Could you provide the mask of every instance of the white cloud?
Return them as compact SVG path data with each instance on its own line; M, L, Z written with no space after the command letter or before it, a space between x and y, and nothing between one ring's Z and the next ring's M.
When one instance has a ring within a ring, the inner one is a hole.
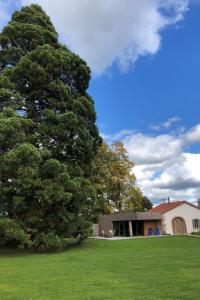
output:
M135 168L134 171L138 179L138 184L142 190L144 194L151 198L152 200L159 199L166 199L168 196L172 199L187 200L195 200L199 198L200 192L200 177L199 173L200 163L200 154L182 153L181 158L179 158L179 162L174 162L170 165L168 167L159 169L153 171L149 171L148 167L140 165Z
M157 199L161 199L169 197L175 199L184 199L189 200L198 198L200 194L200 176L199 172L200 166L200 154L186 153L183 152L180 156L168 161L168 164L152 165L138 165L134 168L134 172L137 178L139 187L140 187L144 194L151 198L153 200Z
M200 187L200 174L199 170L200 164L200 154L184 153L182 153L182 159L181 163L176 161L174 164L165 169L159 177L155 179L153 185L161 189L168 189L170 188L174 190L184 190L188 188L193 188Z
M149 124L149 129L153 130L154 131L160 131L162 127L161 128L160 124L151 124L150 126Z
M108 134L100 133L101 137L105 140L106 140L107 143L110 144L114 143L116 141L121 140L127 137L128 136L130 136L138 131L134 130L124 129L126 130L121 130L121 131L117 133L112 135L113 134Z
M169 129L172 125L173 124L177 122L180 122L181 120L181 119L177 117L173 117L167 120L167 121L163 123L163 127L167 129Z
M152 130L157 131L164 129L168 129L172 127L172 125L174 125L176 123L181 121L181 118L177 117L174 117L170 118L166 121L162 123L156 124L152 124L148 127Z
M34 2L40 4L51 17L63 39L70 48L86 60L94 73L101 74L116 61L122 70L126 70L129 66L135 62L139 56L149 54L153 55L158 51L161 45L161 32L165 27L176 23L182 19L189 6L189 0L94 0L59 0L55 1L43 0L34 0ZM32 3L32 0L20 0L22 5Z
M130 157L138 164L157 164L165 162L171 159L172 157L180 155L182 147L182 140L172 136L168 135L160 135L153 137L144 135L140 133L138 133L123 139Z
M194 200L200 196L200 154L186 152L185 150L188 144L193 144L200 141L200 124L198 124L183 134L182 132L175 134L170 133L164 135L158 134L154 136L151 136L136 132L131 133L131 130L127 136L123 136L122 141L125 145L131 160L135 162L134 172L136 176L138 185L142 189L143 193L153 200L161 199L169 197L173 199L183 199ZM117 136L116 134L113 138Z
M186 135L186 139L189 143L193 143L200 142L200 124L196 125L195 127L191 128Z

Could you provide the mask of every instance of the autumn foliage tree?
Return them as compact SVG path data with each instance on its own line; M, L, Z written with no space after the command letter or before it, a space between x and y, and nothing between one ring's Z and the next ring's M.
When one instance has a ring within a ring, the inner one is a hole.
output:
M89 224L88 219L95 195L95 191L89 179L90 175L90 165L101 141L95 124L96 116L93 100L87 93L90 77L90 70L84 61L64 46L59 43L58 36L49 18L39 5L32 5L23 8L13 14L12 19L0 34L0 217L0 229L1 243L19 246L27 246L43 249L53 249L62 248L66 237L76 237L83 238L88 235ZM12 237L11 232L15 232Z
M128 158L128 154L122 142L117 142L109 146L103 143L98 152L93 162L93 170L92 181L96 189L97 193L97 197L96 204L94 208L94 219L97 219L99 214L105 214L113 212L127 212L142 211L142 194L140 190L136 185L136 178L133 171L134 163Z

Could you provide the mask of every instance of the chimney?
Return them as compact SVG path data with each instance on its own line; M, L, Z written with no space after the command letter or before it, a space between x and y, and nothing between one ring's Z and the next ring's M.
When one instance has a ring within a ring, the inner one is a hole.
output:
M200 209L200 197L197 201L197 204Z

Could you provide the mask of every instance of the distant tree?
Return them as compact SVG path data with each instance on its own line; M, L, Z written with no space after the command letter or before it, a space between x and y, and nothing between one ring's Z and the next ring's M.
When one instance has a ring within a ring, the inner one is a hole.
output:
M110 147L104 143L99 150L93 162L93 174L91 179L96 189L97 194L97 198L93 213L94 213L93 217L97 218L100 213L106 214L113 212L121 212L134 211L140 208L141 210L142 200L142 194L140 190L136 186L136 180L135 176L133 172L134 163L130 161L128 157L127 152L124 146L121 142L117 142L110 146Z
M145 211L151 209L153 206L152 202L145 196L143 196L142 199L142 211Z
M132 187L134 188L130 189L128 194L123 204L123 212L138 212L143 211L142 200L143 198L141 190L137 187Z
M0 35L0 215L2 219L0 223L0 234L5 244L13 241L10 232L15 231L14 244L21 246L25 244L40 249L54 249L63 247L64 237L76 237L83 238L88 235L90 225L88 221L95 197L95 191L89 179L91 163L101 142L95 122L96 115L93 101L86 91L89 85L90 75L90 70L84 61L64 46L59 43L57 34L49 18L39 5L30 5L14 13L11 20Z

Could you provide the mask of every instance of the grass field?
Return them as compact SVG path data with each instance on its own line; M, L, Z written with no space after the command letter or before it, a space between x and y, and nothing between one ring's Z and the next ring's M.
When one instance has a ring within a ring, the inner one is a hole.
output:
M47 299L54 299L58 300L65 299L82 299L86 300L99 299L117 299L126 300L139 299L143 300L148 299L189 299L193 300L200 299L200 238L196 237L165 237L161 238L156 238L114 241L98 240L89 240L83 245L61 253L51 254L32 254L18 251L2 249L0 251L0 300L9 299L17 300L30 299L36 300Z

